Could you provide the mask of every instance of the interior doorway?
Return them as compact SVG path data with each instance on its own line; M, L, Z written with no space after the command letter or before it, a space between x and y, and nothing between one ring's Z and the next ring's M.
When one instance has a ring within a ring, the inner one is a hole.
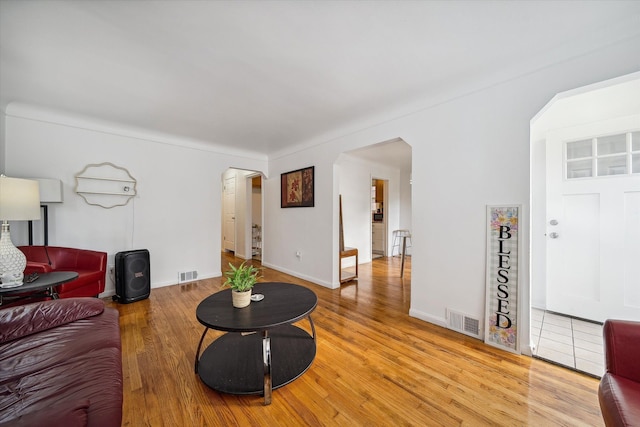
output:
M235 252L236 248L235 244L236 240L236 230L235 221L236 215L235 211L236 201L236 194L235 190L236 184L236 178L235 174L229 174L223 178L223 215L222 246L223 250L228 251Z
M369 264L375 256L389 257L391 253L391 234L393 230L404 229L410 230L412 221L412 193L411 186L412 150L410 144L399 138L390 140L342 153L335 163L335 176L337 184L336 194L341 194L343 202L344 234L345 245L357 248L359 252L359 264ZM380 217L375 214L381 214L382 221L377 221ZM374 180L381 183L377 188ZM376 187L377 199L373 194Z
M640 72L556 95L531 121L531 315L530 331L532 355L597 376L603 373L602 322L609 318L640 320L640 238L640 109L636 101L640 96Z
M371 182L371 239L372 243L371 248L371 258L374 259L381 257L387 256L387 249L388 231L386 225L384 211L385 213L385 202L388 197L384 195L388 190L388 180L383 179L373 178Z
M252 249L252 258L261 261L262 259L262 250L263 246L262 237L262 223L263 219L262 210L262 183L263 179L261 175L252 175L247 178L251 180L251 219L252 241L251 245Z
M264 243L263 227L264 223L263 206L263 175L259 172L230 168L222 176L223 194L221 207L223 215L222 246L223 251L233 252L235 256L245 259L257 259L262 260Z

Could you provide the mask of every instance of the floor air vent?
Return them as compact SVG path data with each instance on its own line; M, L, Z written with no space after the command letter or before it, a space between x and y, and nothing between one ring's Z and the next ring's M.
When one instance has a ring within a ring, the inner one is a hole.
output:
M192 281L196 280L198 276L197 271L193 270L195 271L180 272L179 275L179 283L189 282Z
M451 329L465 334L482 340L482 333L480 324L479 320L468 316L464 314L447 309L447 317L448 327Z

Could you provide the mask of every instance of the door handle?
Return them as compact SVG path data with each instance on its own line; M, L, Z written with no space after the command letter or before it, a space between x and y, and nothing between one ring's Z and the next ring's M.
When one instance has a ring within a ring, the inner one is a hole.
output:
M549 234L549 237L553 239L557 239L559 236L560 235L556 232L553 232Z

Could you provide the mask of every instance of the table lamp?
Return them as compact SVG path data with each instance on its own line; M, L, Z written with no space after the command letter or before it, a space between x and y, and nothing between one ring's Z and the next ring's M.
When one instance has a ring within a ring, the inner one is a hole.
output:
M40 207L39 186L37 181L7 177L0 174L0 218L2 225L0 237L0 279L2 287L13 287L22 285L26 263L26 256L12 244L8 220L36 220L40 218Z

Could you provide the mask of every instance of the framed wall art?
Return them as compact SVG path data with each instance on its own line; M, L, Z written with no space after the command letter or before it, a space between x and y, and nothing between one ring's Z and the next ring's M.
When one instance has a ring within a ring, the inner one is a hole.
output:
M281 174L281 208L300 207L314 207L314 166L305 168Z

